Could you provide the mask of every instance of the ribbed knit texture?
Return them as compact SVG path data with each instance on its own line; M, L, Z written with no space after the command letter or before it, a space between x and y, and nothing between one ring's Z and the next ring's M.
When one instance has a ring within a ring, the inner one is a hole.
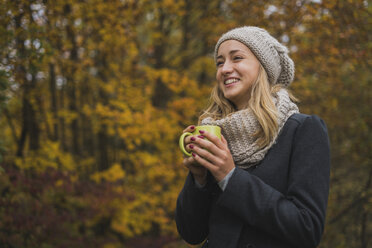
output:
M265 147L260 149L255 140L253 135L259 130L260 126L258 120L249 107L248 109L241 110L234 113L225 118L218 120L214 120L210 117L201 121L201 125L217 125L221 127L223 135L227 141L235 163L237 166L244 169L254 165L261 161L265 156L267 152L276 141L278 135ZM288 93L285 89L281 89L275 96L273 99L278 112L278 124L279 128L278 133L279 133L289 117L295 113L299 112L297 105L290 100Z
M222 35L215 47L215 62L216 60L219 46L226 40L236 40L246 45L250 49L260 62L268 75L269 82L273 85L276 84L280 84L286 87L290 85L293 80L295 69L293 61L288 55L288 49L280 43L265 30L257 27L247 26L235 28Z

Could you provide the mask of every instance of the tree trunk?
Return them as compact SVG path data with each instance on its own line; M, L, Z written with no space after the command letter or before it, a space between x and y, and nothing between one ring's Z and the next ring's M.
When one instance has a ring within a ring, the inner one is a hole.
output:
M107 129L106 125L102 125L100 130L97 135L98 137L98 170L101 171L108 169L110 164L108 154L108 144Z
M180 52L184 54L183 58L182 59L182 68L186 69L189 66L190 62L190 58L189 54L185 53L188 49L190 40L190 33L191 29L190 24L190 20L191 8L192 8L191 4L191 0L185 0L185 14L182 21L182 28L183 36L181 48Z
M68 25L66 27L67 37L69 41L70 41L72 45L72 49L70 51L71 56L70 57L71 62L72 60L72 65L69 69L66 77L67 81L67 92L69 100L69 110L73 113L78 113L77 105L76 88L76 84L75 77L76 67L78 63L78 58L76 36L74 32L72 24L73 20L70 20ZM78 116L72 120L70 127L72 135L72 153L75 155L80 155L79 135L80 131L79 129ZM68 4L66 4L64 10L65 14L68 15L71 11L71 6Z
M59 137L58 126L58 121L57 123L58 117L57 97L56 88L56 81L55 70L55 66L53 63L49 63L49 73L50 81L49 79L50 85L50 92L51 106L51 110L53 118L53 130L52 137L51 137L53 141L57 141Z
M18 57L19 63L17 63L15 70L15 78L22 86L23 91L22 94L22 128L21 135L19 140L16 155L17 156L22 158L27 136L29 136L29 145L31 150L35 150L39 149L39 129L38 124L36 120L36 113L29 99L33 96L32 91L35 86L35 77L33 76L30 83L26 76L26 67L25 67L27 55L24 43L25 41L25 33L23 32L22 21L24 15L24 11L20 11L18 15L14 17L16 33L18 34L15 39L16 43L16 49L18 53Z
M36 80L36 76L32 74L31 85L30 89L28 92L24 92L25 96L27 96L26 101L27 106L26 108L28 113L27 113L29 129L29 149L35 151L39 149L40 147L40 130L39 125L37 119L37 112L28 97L34 96L35 97ZM38 101L32 101L36 103Z

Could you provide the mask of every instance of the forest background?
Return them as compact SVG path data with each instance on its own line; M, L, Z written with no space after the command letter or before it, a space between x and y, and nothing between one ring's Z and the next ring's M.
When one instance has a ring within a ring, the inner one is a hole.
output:
M372 41L371 2L362 0L259 0L215 0L203 1L181 0L52 0L0 0L0 247L39 247L43 248L66 247L156 247L188 247L177 234L174 221L176 198L183 184L187 171L182 165L182 156L177 147L178 136L186 126L196 123L201 110L206 106L211 88L215 83L215 66L212 56L215 43L220 35L232 27L250 25L263 27L287 46L296 65L296 76L291 88L300 101L300 112L320 115L326 122L329 130L332 155L331 188L325 232L320 247L355 247L366 248L372 246L372 134L371 130L372 82L371 57Z

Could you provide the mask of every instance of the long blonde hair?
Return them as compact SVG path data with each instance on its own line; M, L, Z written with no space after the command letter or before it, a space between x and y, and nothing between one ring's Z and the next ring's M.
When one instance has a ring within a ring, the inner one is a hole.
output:
M259 72L257 79L250 89L250 97L248 101L247 108L251 110L258 120L260 127L259 131L254 134L256 141L260 148L264 147L270 143L277 135L278 129L278 111L273 101L272 96L281 89L281 85L275 85L273 86L269 83L267 74L262 65L260 65ZM237 110L233 103L224 97L223 93L218 84L212 90L210 101L211 103L199 118L199 124L204 118L210 117L214 120L222 119L237 111Z

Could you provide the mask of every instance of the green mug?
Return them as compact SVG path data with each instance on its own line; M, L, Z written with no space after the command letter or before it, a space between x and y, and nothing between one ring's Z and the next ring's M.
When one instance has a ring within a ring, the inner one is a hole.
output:
M185 149L184 140L187 136L194 135L201 135L199 131L201 130L206 131L213 134L219 138L220 140L221 138L221 129L219 126L211 125L203 125L201 126L196 126L194 131L192 133L190 132L186 132L181 135L179 141L179 146L182 152L187 156L192 156L192 154L190 153Z

